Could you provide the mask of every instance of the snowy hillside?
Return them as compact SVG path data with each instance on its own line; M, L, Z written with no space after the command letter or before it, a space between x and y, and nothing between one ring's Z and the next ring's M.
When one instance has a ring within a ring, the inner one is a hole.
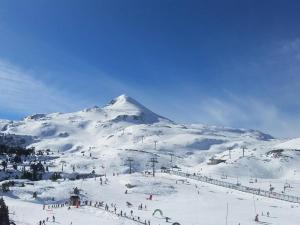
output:
M288 141L281 143L275 146L274 148L278 149L291 150L300 150L300 138L294 138L296 139L292 139Z
M290 224L296 224L299 219L297 204L261 197L255 197L251 194L158 172L164 167L186 172L195 173L221 180L226 180L234 185L242 185L259 190L268 190L272 187L277 192L299 197L300 184L299 167L300 155L298 151L277 149L281 145L293 146L264 133L253 130L211 126L200 124L178 124L151 111L130 97L121 95L102 108L97 106L72 113L37 114L29 116L20 121L1 121L0 144L11 146L18 145L37 148L35 154L20 159L12 153L3 152L0 159L8 162L7 168L0 171L0 185L7 185L7 180L11 180L10 187L5 193L5 200L11 210L11 216L17 224L35 224L40 220L51 219L45 224L51 224L55 215L57 223L81 225L85 223L115 225L144 224L150 222L156 225L169 224L166 220L169 216L172 223L177 221L181 224L196 224L200 221L205 221L209 224L224 224L226 202L229 202L229 224L253 224L254 215L260 214L260 220L267 224L281 224L290 217ZM69 209L65 206L57 208L57 204L62 204L70 201L70 194L75 187L80 188L80 199L93 203L84 204L79 208L73 207ZM37 162L42 169L38 178L30 177ZM99 206L99 201L107 202L111 211ZM165 215L153 215L154 209L161 209ZM157 172L156 177L152 176L153 163ZM147 208L139 209L139 204L147 205ZM33 216L29 213L32 209L37 213ZM154 201L148 199L150 195L154 195ZM130 217L123 216L119 213L127 213ZM270 210L272 217L265 216ZM48 205L46 209L42 209L42 204ZM130 165L133 173L129 175ZM285 212L290 208L289 214ZM134 215L130 215L132 209ZM253 203L255 208L253 213Z
M33 146L37 149L48 149L63 154L64 161L71 164L71 159L78 157L89 165L100 163L113 170L116 165L125 165L127 157L135 157L134 170L143 170L147 168L149 158L153 156L159 157L159 166L170 166L170 154L174 155L173 163L183 168L200 170L209 173L221 173L225 172L234 176L237 174L242 175L264 177L284 176L290 173L291 168L287 166L288 162L272 157L268 152L272 150L273 146L281 142L268 135L254 130L238 129L197 124L185 125L176 123L154 113L135 100L125 95L121 95L102 108L97 106L72 113L38 114L26 117L23 121L10 121L2 122L2 133L6 134L27 135L34 137L35 141L29 147ZM211 157L227 161L215 166L206 166ZM246 147L245 157L241 157L242 147ZM90 158L82 159L82 156L91 156L96 157L92 162ZM127 170L128 166L124 166L123 170Z

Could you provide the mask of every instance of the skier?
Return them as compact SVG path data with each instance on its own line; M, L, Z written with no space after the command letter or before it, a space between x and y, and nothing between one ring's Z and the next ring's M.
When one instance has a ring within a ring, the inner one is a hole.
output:
M255 217L255 222L259 222L258 213Z
M151 193L148 199L147 197L147 200L152 200L152 195Z
M53 222L55 222L55 218L54 214L52 218Z

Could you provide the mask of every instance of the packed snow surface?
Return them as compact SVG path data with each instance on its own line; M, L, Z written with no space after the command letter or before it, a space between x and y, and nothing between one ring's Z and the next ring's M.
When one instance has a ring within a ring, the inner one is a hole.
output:
M296 139L292 139L288 141L281 143L276 146L277 149L283 149L296 150L300 150L300 138L294 138Z
M139 174L130 175L108 176L108 184L100 185L99 179L88 179L81 181L69 181L49 182L43 181L37 182L33 185L26 185L21 192L21 188L15 188L12 192L11 196L5 198L12 213L12 217L21 224L34 224L49 217L51 222L53 215L56 217L56 223L69 225L72 221L73 225L94 224L118 225L125 224L138 224L108 212L100 208L96 208L92 206L83 206L79 208L72 207L69 211L67 207L57 208L47 208L43 211L43 204L51 205L51 198L54 197L56 202L63 202L68 200L69 194L75 186L82 190L82 199L87 199L92 202L101 201L107 202L112 211L111 203L116 206L117 213L121 211L129 216L132 209L134 217L140 217L141 221L150 220L153 225L171 224L164 221L165 217L169 217L172 223L176 222L193 225L202 224L212 225L217 224L225 224L227 207L228 203L228 224L246 224L244 225L256 224L253 219L258 213L261 223L277 225L287 224L296 225L300 221L299 205L252 195L190 180L164 174L158 174L155 178ZM38 200L32 200L31 193L35 191L38 192ZM153 216L154 209L159 209L163 211L163 216L158 214ZM126 184L130 184L134 187L128 190L128 194L125 194ZM147 199L151 193L154 199L148 201ZM139 211L138 207L142 203L143 209ZM129 208L127 202L131 204ZM50 222L46 224L55 224Z

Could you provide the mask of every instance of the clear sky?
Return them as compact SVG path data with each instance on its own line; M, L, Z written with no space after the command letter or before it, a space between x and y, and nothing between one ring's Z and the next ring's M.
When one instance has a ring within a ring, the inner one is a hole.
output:
M299 1L253 0L209 0L205 1L197 0L153 0L149 1L133 0L50 0L32 0L20 1L2 0L0 6L0 118L9 119L19 119L28 114L59 111L65 112L77 110L95 105L102 106L115 97L124 93L134 98L155 112L178 122L192 122L258 129L282 137L300 136L300 5Z

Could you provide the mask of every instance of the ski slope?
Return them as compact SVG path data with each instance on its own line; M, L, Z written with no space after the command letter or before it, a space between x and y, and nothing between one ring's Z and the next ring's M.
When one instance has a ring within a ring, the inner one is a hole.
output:
M300 138L294 138L296 139L292 139L288 141L281 143L275 146L277 147L274 148L278 149L293 150L300 150Z
M156 178L150 177L140 174L130 175L108 176L109 183L101 186L98 179L89 179L82 181L36 182L34 186L29 185L24 188L15 188L10 196L5 198L12 213L12 217L17 221L21 221L25 224L37 224L38 221L55 215L57 223L67 225L71 223L75 225L90 224L104 224L108 225L135 224L127 220L93 207L85 206L78 209L73 207L70 211L66 208L60 208L47 210L43 210L42 203L51 204L50 197L55 196L55 201L58 202L67 200L69 196L69 191L76 186L80 187L82 191L82 198L94 201L101 201L116 204L117 210L122 210L129 215L132 209L135 215L150 220L152 224L158 225L171 224L164 221L164 217L170 217L172 222L178 222L181 224L189 224L193 225L202 224L212 225L217 224L225 224L227 203L229 207L228 214L228 224L246 224L244 225L256 224L253 219L258 213L261 223L283 225L281 224L297 225L300 219L299 205L262 197L253 196L249 194L243 193L204 183L158 173ZM153 211L158 208L163 211L163 218L159 215L152 216ZM29 194L35 191L39 192L37 200L32 199ZM129 183L135 187L128 190L128 194L125 194L126 186ZM147 205L147 209L138 210L138 204ZM149 194L153 194L153 201L146 200ZM130 202L133 206L128 208L125 202ZM271 217L266 217L268 211Z

